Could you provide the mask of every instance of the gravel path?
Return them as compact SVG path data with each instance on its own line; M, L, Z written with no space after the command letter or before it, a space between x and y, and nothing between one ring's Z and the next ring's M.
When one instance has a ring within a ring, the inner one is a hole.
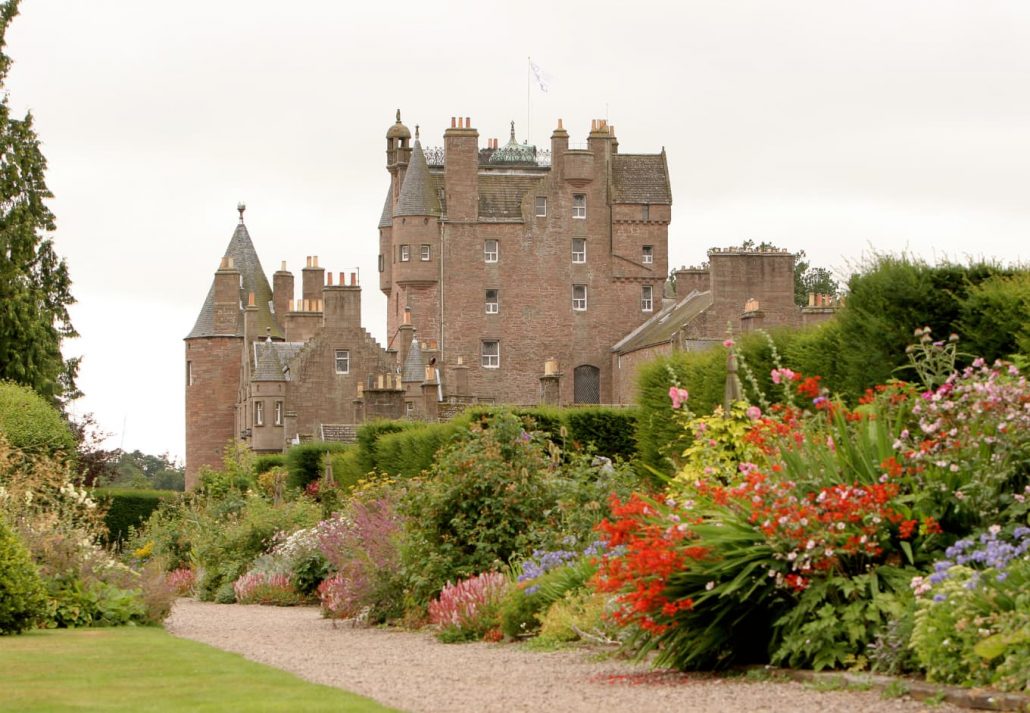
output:
M315 607L286 608L210 604L180 598L165 626L172 635L200 641L293 673L307 680L343 688L412 713L541 711L597 713L632 710L659 713L773 712L810 713L914 712L955 713L963 709L943 705L932 708L910 700L882 700L876 691L820 692L796 683L758 682L669 673L652 673L647 667L620 661L598 661L595 654L580 649L537 653L512 644L441 644L428 633L354 627L322 619Z

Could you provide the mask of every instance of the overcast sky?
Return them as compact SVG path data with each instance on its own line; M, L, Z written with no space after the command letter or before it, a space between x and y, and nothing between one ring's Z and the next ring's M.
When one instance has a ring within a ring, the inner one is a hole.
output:
M32 109L46 158L59 253L67 258L78 303L71 312L80 336L65 351L83 355L78 412L94 412L116 447L183 456L183 347L237 220L236 203L245 200L247 225L268 275L284 260L296 272L312 254L329 270L362 272L364 326L381 341L385 336L385 297L377 290L377 224L388 182L384 136L398 106L408 127L420 124L424 146L439 145L451 115L470 116L481 137L507 139L511 119L520 138L545 147L559 116L575 141L584 141L593 117L614 123L623 153L667 150L675 204L669 233L671 265L700 263L707 249L752 239L806 252L812 263L844 274L869 251L910 253L931 260L971 256L1025 263L1030 255L1030 3L1024 1L668 1L375 2L228 0L25 0L8 34L8 52L15 62L6 84L14 110ZM526 84L529 57L552 77L547 92Z

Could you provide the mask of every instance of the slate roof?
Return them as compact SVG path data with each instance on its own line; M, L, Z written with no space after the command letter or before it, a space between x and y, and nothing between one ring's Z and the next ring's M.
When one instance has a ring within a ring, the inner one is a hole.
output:
M666 158L664 151L660 154L613 154L612 159L612 198L615 203L663 204L671 204L671 191Z
M417 339L413 339L402 369L402 382L421 382L425 380L425 365L419 343Z
M240 272L242 284L240 295L241 305L246 303L249 293L254 291L257 310L257 328L259 337L268 334L274 337L282 337L282 333L271 312L272 291L246 227L241 219L234 232L224 255L233 258L233 266ZM212 336L242 336L242 331L227 335L216 334L214 327L214 307L215 289L213 281L193 328L186 338L192 338Z
M430 179L429 169L419 140L415 139L411 157L400 192L397 205L394 211L394 217L440 215L440 204L434 184Z
M668 343L683 326L689 323L712 305L713 300L711 291L701 292L693 291L685 298L664 308L612 347L611 351L623 354L654 345Z
M391 197L392 187L388 187L381 216L378 226L379 228L392 227L392 222Z
M289 372L284 370L305 345L301 342L284 342L258 341L253 344L253 360L254 368L252 374L252 379L258 381L290 381Z
M479 173L479 218L484 219L522 219L522 203L524 196L540 182L545 174L528 174L494 173L487 170Z

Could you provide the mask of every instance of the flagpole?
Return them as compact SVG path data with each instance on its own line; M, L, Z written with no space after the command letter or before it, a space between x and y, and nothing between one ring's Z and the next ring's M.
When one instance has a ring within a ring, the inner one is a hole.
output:
M530 108L531 86L531 80L530 76L531 70L531 57L527 55L527 115L526 136L527 142L529 137L530 119L531 112Z

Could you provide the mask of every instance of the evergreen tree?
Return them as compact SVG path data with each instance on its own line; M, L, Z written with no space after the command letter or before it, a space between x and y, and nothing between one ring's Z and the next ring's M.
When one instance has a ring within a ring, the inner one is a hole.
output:
M33 128L31 113L23 119L12 117L4 85L11 61L4 51L7 29L18 12L18 0L8 0L0 4L0 103L0 378L26 385L59 405L78 396L75 384L78 359L63 359L61 352L62 339L77 336L70 323L68 308L74 301L70 291L71 283L64 260L57 256L51 239L45 236L55 230L54 218L45 201L52 197L44 181L46 163Z

